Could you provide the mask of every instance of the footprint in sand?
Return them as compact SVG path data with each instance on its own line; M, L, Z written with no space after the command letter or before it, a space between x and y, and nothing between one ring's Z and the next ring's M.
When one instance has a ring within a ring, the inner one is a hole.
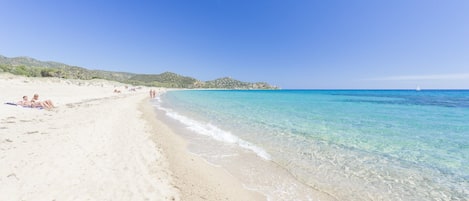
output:
M16 123L14 121L10 121L5 119L1 119L3 120L0 122L2 124L12 123Z
M8 175L7 178L15 178L16 180L20 180L19 179L16 175L15 173L12 173Z
M16 122L12 120L16 118L12 117L14 118L9 117L5 119L4 120L3 118L1 123L16 123Z

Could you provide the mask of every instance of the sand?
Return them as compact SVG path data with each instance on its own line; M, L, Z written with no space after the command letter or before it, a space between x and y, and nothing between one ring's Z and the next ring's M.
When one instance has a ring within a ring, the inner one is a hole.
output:
M242 185L239 180L231 175L224 169L212 165L208 163L203 159L187 151L187 142L183 140L180 136L174 134L170 128L157 119L152 118L155 114L150 105L146 104L142 105L145 109L148 120L154 128L154 137L155 141L164 151L168 157L170 168L174 175L173 180L176 187L181 190L181 195L184 200L248 200L252 201L259 200L266 200L266 197L256 192L246 190Z
M165 125L157 120L148 99L148 88L130 90L120 83L101 80L82 81L53 78L29 78L0 73L0 200L266 200L259 194L245 189L239 181L223 169L213 166L187 151L186 143ZM37 92L42 100L51 99L57 107L50 111L2 104L6 102L18 102L24 94L30 97ZM123 93L113 93L114 89L119 89Z

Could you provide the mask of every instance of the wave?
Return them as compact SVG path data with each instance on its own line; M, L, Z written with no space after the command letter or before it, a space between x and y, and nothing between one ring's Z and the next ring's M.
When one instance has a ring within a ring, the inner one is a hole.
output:
M156 103L152 105L160 110L164 111L167 116L187 126L187 129L191 130L198 134L210 137L218 141L226 143L235 144L243 148L254 152L258 156L265 160L271 160L271 156L263 149L257 146L238 137L227 131L221 129L209 123L203 123L180 114L176 112L171 109L161 106L161 99L156 97Z

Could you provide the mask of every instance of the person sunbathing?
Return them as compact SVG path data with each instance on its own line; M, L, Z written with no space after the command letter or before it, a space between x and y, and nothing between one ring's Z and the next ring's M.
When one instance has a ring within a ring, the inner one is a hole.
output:
M31 99L32 105L32 107L42 107L46 109L51 109L55 107L53 104L51 100L39 101L39 96L38 94L34 94L33 98Z
M18 105L25 107L32 107L32 102L28 100L28 96L23 96L23 99L21 101L17 102L17 106Z

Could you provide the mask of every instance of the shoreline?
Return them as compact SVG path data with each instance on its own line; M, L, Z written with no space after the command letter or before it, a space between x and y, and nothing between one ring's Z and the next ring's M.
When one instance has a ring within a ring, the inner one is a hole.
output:
M285 168L270 159L266 159L253 150L240 145L235 141L223 141L220 136L212 136L214 132L226 132L211 125L207 127L202 123L190 118L186 117L177 118L184 115L176 113L168 108L162 108L158 99L155 108L159 116L159 120L172 129L177 137L182 138L187 145L187 149L191 154L201 158L205 162L213 166L221 168L238 179L243 184L244 188L257 192L265 196L269 200L339 200L332 195L314 188L301 181ZM229 135L228 139L232 139Z
M181 200L266 200L265 196L257 192L246 189L238 179L222 168L213 165L206 161L201 157L191 153L187 149L188 144L186 140L179 136L169 127L158 119L154 108L151 105L147 98L141 105L141 110L144 111L144 117L153 127L153 135L152 140L161 148L169 163L169 167L173 175L173 184L180 192L181 196Z
M459 178L464 178L467 167L461 164L466 160L463 149L453 149L448 147L463 145L465 124L461 119L468 111L463 98L467 93L450 94L446 92L436 92L410 100L415 94L411 92L389 92L382 98L382 92L357 91L352 94L342 93L286 92L281 94L261 93L255 95L243 92L169 92L153 102L156 109L166 117L163 121L189 142L188 150L213 164L224 168L242 182L246 188L258 191L267 196L269 200L317 200L316 192L306 191L287 179L289 175L332 200L376 200L433 198L444 199L451 196L458 200L466 197L467 182ZM235 136L248 141L272 154L271 161L279 166L276 171L275 165L264 163L252 151L241 145ZM424 129L418 125L430 125L437 119L441 124ZM359 101L350 100L350 95L357 95ZM398 102L386 102L390 100L401 99L408 101ZM403 111L409 115L401 119L400 115ZM407 136L418 133L419 139ZM343 111L350 112L342 119ZM376 100L385 102L384 107L380 104ZM429 160L420 160L420 155ZM377 109L384 114L376 114ZM440 158L448 158L445 163ZM318 200L330 200L325 197ZM408 144L415 144L409 148Z

